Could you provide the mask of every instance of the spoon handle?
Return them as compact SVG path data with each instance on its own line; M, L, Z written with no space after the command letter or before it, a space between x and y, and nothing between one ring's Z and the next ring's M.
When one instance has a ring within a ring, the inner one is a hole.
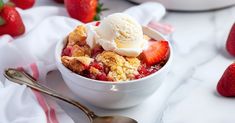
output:
M88 117L91 122L95 116L96 118L96 115L90 110L86 107L81 104L77 101L68 97L62 95L56 92L56 91L49 88L38 83L33 77L26 73L22 71L20 71L16 69L8 68L10 69L5 70L4 76L11 81L20 84L24 84L31 88L39 91L44 93L48 95L56 98L66 102L75 106L82 110Z

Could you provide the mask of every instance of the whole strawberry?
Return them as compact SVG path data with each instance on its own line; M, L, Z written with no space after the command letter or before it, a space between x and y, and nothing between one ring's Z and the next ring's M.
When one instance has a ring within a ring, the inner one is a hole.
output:
M226 48L229 53L233 56L235 56L235 22L232 27L229 35L226 43Z
M64 0L66 8L68 12L71 17L81 21L85 23L87 23L96 20L100 20L100 12L106 9L102 9L103 4L101 4L97 1L99 0Z
M225 71L218 83L217 88L218 93L223 96L230 97L234 97L235 95L235 63L234 63L230 65Z
M0 35L7 34L11 35L12 36L18 36L24 33L25 31L25 27L22 21L21 17L14 7L8 6L9 5L4 5L3 1L1 0L0 1Z
M23 9L28 9L32 7L33 7L34 3L35 5L35 0L10 0L10 2L12 2L15 6L20 8Z

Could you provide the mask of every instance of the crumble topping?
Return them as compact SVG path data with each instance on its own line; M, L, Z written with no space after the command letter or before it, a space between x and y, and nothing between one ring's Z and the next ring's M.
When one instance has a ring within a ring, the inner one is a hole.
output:
M72 47L72 57L89 56L88 57L92 56L91 55L91 50L88 45L84 44L86 45L80 46L76 44L73 46Z
M79 61L76 57L62 56L61 60L62 60L63 65L70 69L71 70L76 73L81 73L84 69L85 71L85 67L84 64Z
M79 25L81 26L77 26L75 30L69 34L68 39L68 46L72 46L76 44L81 45L87 44L86 43L86 41L85 41L87 37L87 33L85 25Z
M140 65L140 60L136 58L130 58L121 56L114 52L108 51L103 51L101 54L97 55L96 60L101 62L105 64L105 65L110 67L110 72L108 73L108 77L111 78L116 81L123 81L130 80L134 79L134 75L138 74L138 72L137 70Z
M99 45L97 45L92 48L91 49L87 43L86 44L87 32L86 27L83 25L79 25L81 26L77 26L75 30L68 35L67 40L67 44L64 49L62 53L61 60L64 66L71 70L72 71L82 76L93 79L105 81L124 81L136 79L141 78L155 72L161 68L162 67L158 65L150 66L146 66L146 64L142 64L142 63L138 57L128 57L122 56L112 51L104 51L104 49ZM150 40L150 37L144 35L145 40Z

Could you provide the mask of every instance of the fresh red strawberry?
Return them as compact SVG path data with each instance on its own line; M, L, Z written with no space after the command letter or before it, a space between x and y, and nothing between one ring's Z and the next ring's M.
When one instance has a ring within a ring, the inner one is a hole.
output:
M11 35L12 36L18 36L24 33L25 31L25 27L22 21L21 17L14 7L8 6L9 5L4 5L2 0L0 0L0 35L7 34Z
M235 97L235 63L234 63L230 65L225 71L218 83L217 88L218 93L223 96L230 97Z
M28 9L32 7L33 7L33 6L35 2L35 0L10 0L10 2L12 2L15 6L20 8L23 9Z
M148 49L144 50L140 55L140 58L144 60L144 63L145 61L147 65L153 65L162 61L166 59L167 57L168 59L169 53L169 46L167 41L151 41L149 46Z
M64 3L64 0L54 0L59 3Z
M85 23L87 23L96 20L100 20L100 12L106 9L102 9L103 4L99 3L98 0L64 0L65 4L66 7L68 12L71 17L81 21Z
M229 35L227 40L226 47L227 51L232 55L235 56L235 22L232 27Z

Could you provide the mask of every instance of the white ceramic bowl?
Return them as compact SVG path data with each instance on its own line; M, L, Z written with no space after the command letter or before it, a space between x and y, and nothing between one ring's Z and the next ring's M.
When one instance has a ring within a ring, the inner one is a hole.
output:
M141 3L150 1L162 3L166 8L171 10L188 11L199 11L210 10L222 8L234 5L235 4L235 0L128 0L130 1L138 3Z
M170 55L169 59L165 65L157 72L146 77L141 79L123 82L107 82L95 80L90 79L79 75L71 71L62 64L61 60L61 56L62 50L66 43L66 40L58 42L56 49L55 55L56 59L56 63L58 68L61 73L64 80L68 86L75 94L89 103L96 106L104 108L113 109L117 109L131 107L141 103L147 98L154 93L161 84L168 72L172 61L172 48L170 44ZM156 32L150 29L143 27L144 33L157 40L167 40L163 36Z

